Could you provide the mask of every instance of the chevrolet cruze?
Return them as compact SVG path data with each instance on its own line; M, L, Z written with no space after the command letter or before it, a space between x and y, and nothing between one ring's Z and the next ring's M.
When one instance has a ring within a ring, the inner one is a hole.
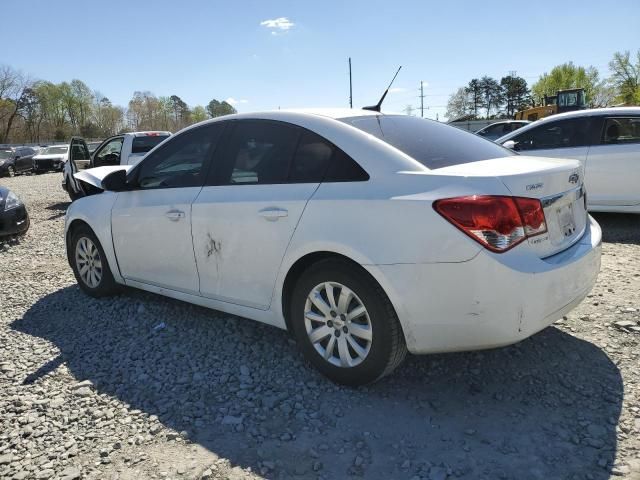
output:
M393 371L408 351L417 354L489 348L515 343L543 329L575 307L590 292L599 271L601 230L585 209L584 173L579 161L521 156L475 135L433 121L361 110L283 111L226 116L189 127L161 143L136 166L99 167L75 174L90 194L69 206L66 218L66 255L82 290L97 298L115 293L123 284L270 324L291 331L306 358L332 381L353 385L370 383Z

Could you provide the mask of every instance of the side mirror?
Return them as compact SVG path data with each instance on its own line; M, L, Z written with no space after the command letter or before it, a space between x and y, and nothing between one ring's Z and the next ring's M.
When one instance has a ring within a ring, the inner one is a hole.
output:
M103 190L116 192L123 191L127 189L127 174L126 170L122 169L123 170L117 170L107 175L102 181L102 186Z
M504 147L515 151L519 150L518 145L518 143L512 140L508 140L501 145Z

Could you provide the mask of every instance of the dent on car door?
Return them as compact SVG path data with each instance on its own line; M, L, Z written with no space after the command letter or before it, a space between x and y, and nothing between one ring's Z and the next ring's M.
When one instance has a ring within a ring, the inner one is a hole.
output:
M317 188L334 150L333 146L315 134L282 122L258 121L238 121L229 136L225 148L217 152L209 181L193 204L193 229L194 247L200 278L201 295L219 300L266 310L270 305L277 274L290 240L307 203Z
M198 295L199 282L193 248L191 226L191 204L202 188L203 180L209 164L210 155L219 137L219 130L208 125L185 131L178 135L143 160L129 175L130 190L118 193L112 212L112 232L114 246L121 274L127 280L134 281Z
M589 150L587 162L588 197L590 205L615 206L627 206L640 204L640 190L637 185L640 180L640 116L620 115L604 118L596 140Z

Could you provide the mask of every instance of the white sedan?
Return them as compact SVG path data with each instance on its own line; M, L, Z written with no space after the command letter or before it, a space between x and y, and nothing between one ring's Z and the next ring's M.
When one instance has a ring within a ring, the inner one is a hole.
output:
M513 156L510 151L463 130L419 118L354 110L284 111L226 116L189 127L155 148L136 166L108 166L82 171L75 177L104 191L73 203L67 211L65 232L68 258L81 289L95 297L112 294L124 284L291 330L306 358L333 381L352 385L372 382L394 370L408 351L417 354L496 347L517 342L541 330L574 308L592 288L600 267L601 228L586 214L582 167L578 161Z
M525 126L496 140L497 143L530 156L579 159L585 169L585 184L588 191L588 209L592 211L640 213L640 107L618 107L583 110L550 116Z

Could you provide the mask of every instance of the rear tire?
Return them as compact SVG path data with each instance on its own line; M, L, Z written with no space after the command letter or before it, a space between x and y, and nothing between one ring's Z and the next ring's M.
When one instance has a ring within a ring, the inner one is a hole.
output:
M404 359L407 351L402 329L392 304L381 287L366 273L343 261L330 259L316 263L308 268L299 279L292 294L290 307L291 325L295 338L305 357L322 373L336 383L353 386L368 384L376 381L393 371Z
M77 281L81 289L90 296L98 298L117 294L120 286L115 282L103 249L99 241L91 229L84 225L75 229L67 248L67 255Z

